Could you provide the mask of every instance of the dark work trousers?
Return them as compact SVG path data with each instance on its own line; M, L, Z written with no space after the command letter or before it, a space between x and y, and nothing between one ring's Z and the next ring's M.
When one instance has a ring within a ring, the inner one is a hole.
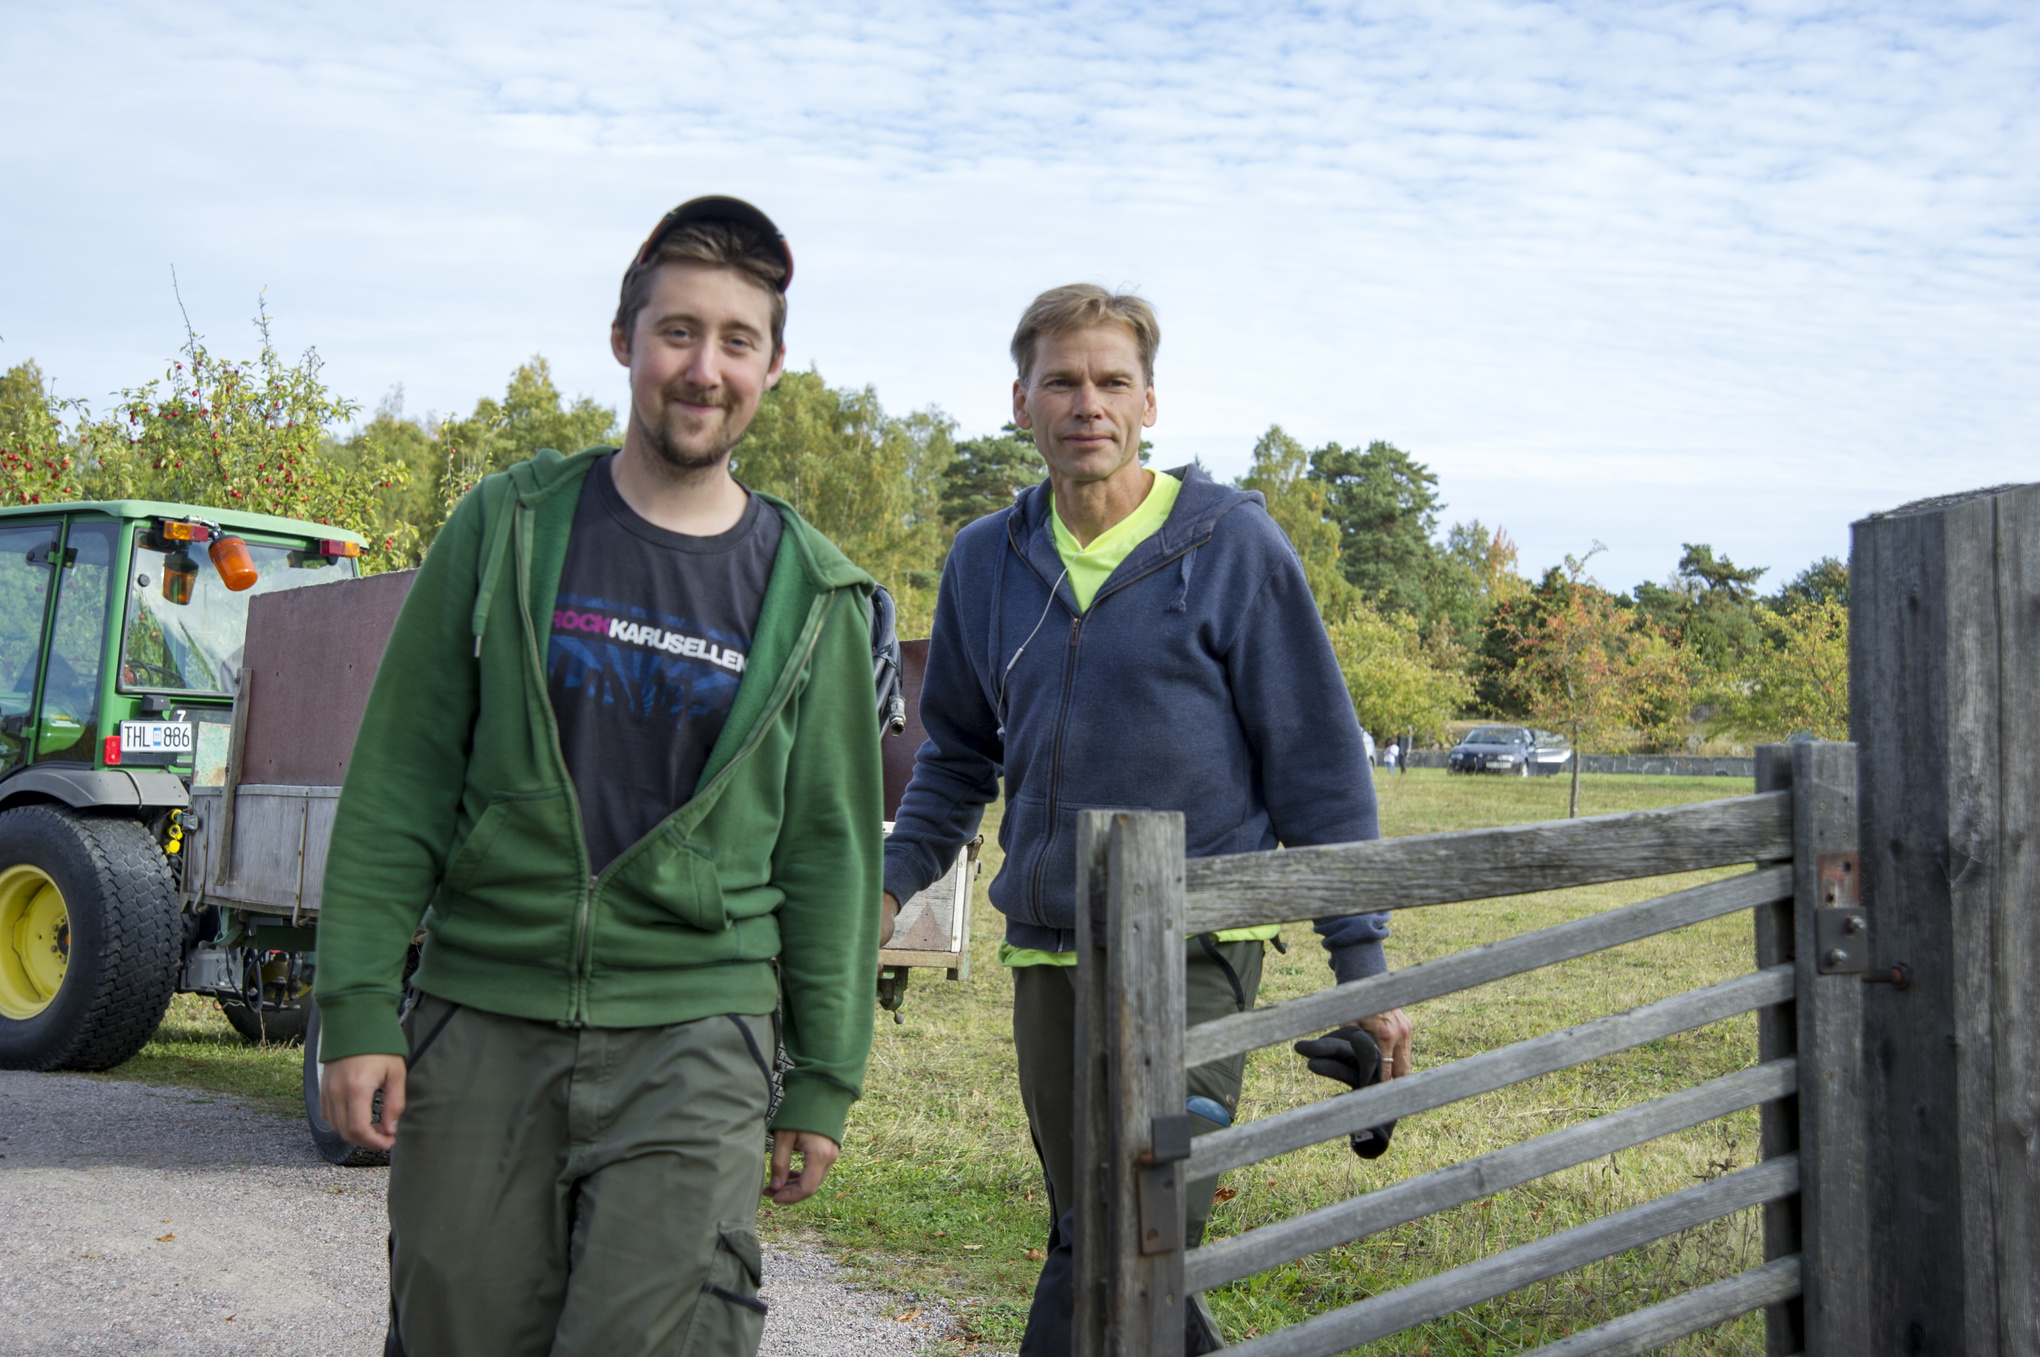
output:
M1023 1102L1047 1182L1052 1230L1020 1351L1021 1357L1067 1357L1073 1342L1073 1220L1069 1217L1077 1175L1074 1114L1077 1066L1075 1050L1076 986L1075 966L1015 966L1014 1032ZM1194 1026L1253 1006L1261 977L1264 943L1254 941L1213 944L1215 957L1195 938L1186 949L1186 1022ZM1244 1054L1187 1070L1186 1093L1211 1099L1235 1113L1246 1063ZM1191 1247L1201 1242L1211 1212L1216 1178L1191 1183L1186 1193L1186 1238ZM1193 1121L1197 1135L1220 1129L1218 1124L1199 1116Z
M414 1054L390 1175L392 1330L388 1352L419 1357L754 1357L766 1307L756 1299L761 1259L754 1225L762 1180L773 1031L771 1017L722 1015L667 1026L624 1029L573 1028L462 1009L428 995L406 1019Z

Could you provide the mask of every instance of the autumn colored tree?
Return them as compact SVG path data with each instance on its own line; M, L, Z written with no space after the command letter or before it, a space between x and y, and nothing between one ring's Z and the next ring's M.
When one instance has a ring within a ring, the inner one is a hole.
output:
M1587 741L1645 721L1653 710L1677 709L1689 682L1685 658L1649 618L1625 606L1584 573L1587 561L1604 548L1598 543L1583 557L1566 556L1564 568L1548 575L1534 607L1503 605L1501 626L1511 639L1515 658L1508 679L1532 721L1567 733L1574 750L1568 815L1580 814L1580 757Z

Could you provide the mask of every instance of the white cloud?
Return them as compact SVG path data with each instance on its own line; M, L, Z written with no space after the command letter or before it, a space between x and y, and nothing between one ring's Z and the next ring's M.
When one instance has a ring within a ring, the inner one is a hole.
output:
M785 225L799 259L790 340L834 382L874 384L893 407L939 403L976 431L1005 418L1005 334L1035 289L1076 277L1140 286L1164 318L1159 447L1236 472L1260 429L1277 420L1308 441L1390 438L1438 470L1451 513L1509 525L1533 565L1605 539L1610 583L1664 575L1687 540L1786 571L1845 546L1848 519L1917 495L2037 475L2039 23L2026 7L1486 3L1288 8L889 5L332 7L310 13L208 4L15 7L0 68L12 210L0 220L0 362L35 355L69 392L95 396L153 373L180 336L167 268L175 261L195 323L227 350L264 285L287 344L318 343L337 386L367 403L402 381L412 410L465 408L538 350L574 390L621 399L602 335L623 260L660 211L701 190L751 195Z

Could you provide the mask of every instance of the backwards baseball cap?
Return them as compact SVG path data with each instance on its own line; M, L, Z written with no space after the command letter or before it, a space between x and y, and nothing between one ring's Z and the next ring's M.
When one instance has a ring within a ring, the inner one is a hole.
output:
M784 258L786 273L776 286L783 295L793 276L793 256L784 236L767 215L754 205L732 196L710 195L689 200L665 214L646 239L634 259L633 268L646 264L666 235L680 226L700 222L722 222L777 249Z

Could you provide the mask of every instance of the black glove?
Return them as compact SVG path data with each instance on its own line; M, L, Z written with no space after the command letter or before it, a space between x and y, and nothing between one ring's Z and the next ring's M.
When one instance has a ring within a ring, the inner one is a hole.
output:
M1372 1035L1359 1025L1348 1025L1318 1038L1294 1043L1293 1051L1306 1058L1310 1072L1344 1083L1356 1091L1380 1082L1382 1068L1379 1047ZM1389 1147L1395 1121L1353 1133L1349 1142L1355 1154L1366 1159L1379 1158Z

